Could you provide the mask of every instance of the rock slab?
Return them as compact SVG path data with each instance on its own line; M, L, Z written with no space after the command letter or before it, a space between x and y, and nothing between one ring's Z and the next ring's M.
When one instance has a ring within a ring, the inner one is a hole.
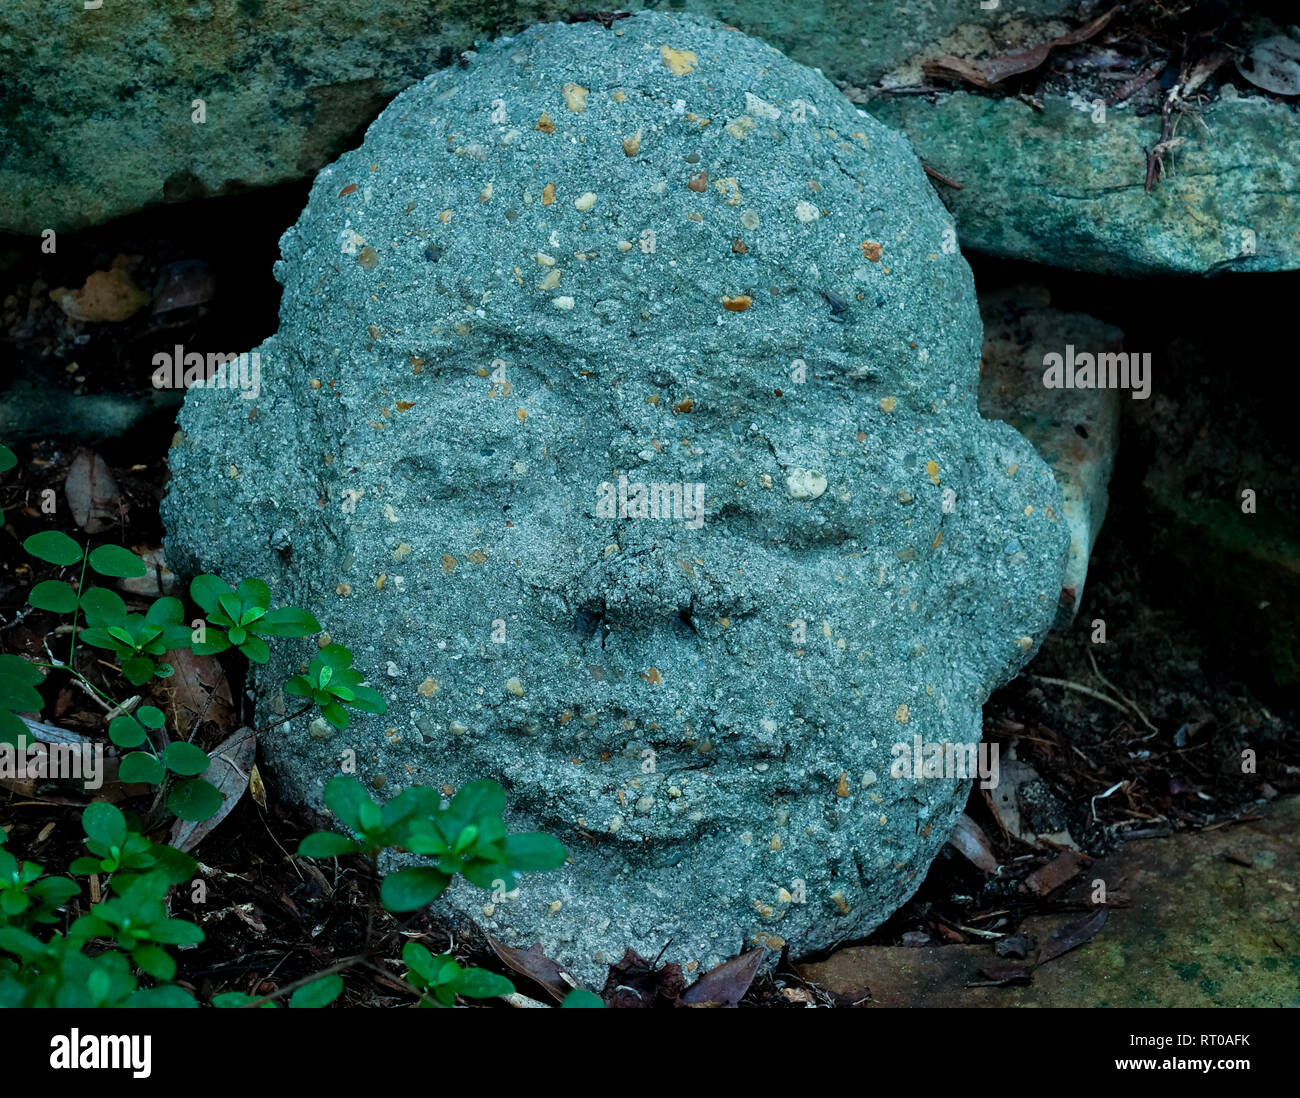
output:
M443 899L512 945L535 943L593 983L627 946L698 972L754 944L806 953L871 930L915 891L963 805L970 784L956 776L891 777L895 744L977 742L983 699L1033 654L1055 613L1068 539L1054 476L1019 433L977 414L980 320L968 267L953 245L952 224L903 138L856 110L824 77L739 32L700 18L644 14L615 23L541 24L403 92L370 128L362 147L321 171L300 221L283 237L281 330L261 346L258 398L213 388L187 394L164 511L167 557L177 571L263 576L283 599L311 608L389 698L389 712L334 735L286 720L262 744L285 792L312 805L350 751L364 780L388 795L410 782L452 788L488 776L506 785L515 828L548 830L567 843L572 861L490 904L482 890L454 886ZM257 673L264 715L287 712L276 687L311 654L305 641Z

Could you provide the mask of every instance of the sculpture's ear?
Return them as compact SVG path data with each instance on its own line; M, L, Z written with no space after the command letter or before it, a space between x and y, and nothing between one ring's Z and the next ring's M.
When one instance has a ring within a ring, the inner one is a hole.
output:
M161 505L167 563L179 576L206 573L263 577L278 591L288 592L293 578L292 556L284 552L281 531L290 531L294 544L307 551L313 527L320 528L320 480L302 469L297 455L321 451L313 439L321 424L303 416L292 420L292 433L268 432L268 416L259 412L259 404L287 398L292 386L308 386L307 369L274 335L258 347L225 366L224 387L193 387L186 392L168 458L171 478Z
M1024 437L1006 423L981 419L970 435L972 450L963 468L963 482L957 487L953 514L946 518L960 527L963 513L972 511L983 516L985 526L980 551L972 555L973 583L995 594L971 606L983 620L970 626L970 635L980 638L971 652L990 691L1013 678L1036 651L1056 617L1070 542L1062 494L1051 470Z

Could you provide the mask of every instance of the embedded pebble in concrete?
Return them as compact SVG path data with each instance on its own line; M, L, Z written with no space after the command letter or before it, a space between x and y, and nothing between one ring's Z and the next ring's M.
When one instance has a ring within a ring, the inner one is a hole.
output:
M263 383L256 400L218 389L188 393L165 506L167 557L178 571L264 576L284 599L310 607L389 699L389 712L318 740L307 717L284 723L261 741L284 792L313 805L349 750L362 780L389 795L414 782L452 790L486 776L508 788L511 827L555 833L573 856L558 872L526 875L504 898L458 883L440 901L514 946L536 943L596 987L626 947L682 963L690 977L755 944L802 955L872 930L914 893L962 807L970 784L950 775L901 775L895 745L975 743L983 700L1031 656L1054 614L1068 539L1053 475L1015 430L977 415L980 316L949 219L904 139L857 111L825 78L740 33L697 18L642 14L612 24L537 25L402 93L370 128L363 145L320 173L301 219L283 238L281 330L259 348ZM288 711L274 690L312 651L290 642L256 675L264 716Z

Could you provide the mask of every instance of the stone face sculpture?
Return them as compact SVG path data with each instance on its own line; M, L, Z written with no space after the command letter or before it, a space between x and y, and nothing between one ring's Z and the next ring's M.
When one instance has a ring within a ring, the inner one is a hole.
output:
M977 415L980 327L971 278L944 210L903 138L860 113L823 77L740 33L704 19L645 14L612 24L539 25L409 89L378 118L361 146L321 172L301 219L283 238L281 330L260 347L260 395L199 388L187 394L164 513L173 568L265 577L285 599L310 607L389 699L389 711L335 734L287 720L261 742L285 793L313 804L350 749L362 779L389 794L413 782L450 788L487 776L506 785L515 827L553 832L573 855L561 871L526 876L512 898L455 885L443 900L512 945L541 944L579 976L594 980L629 947L701 970L756 943L804 953L872 930L915 891L966 800L959 745L976 744L984 698L1029 658L1054 615L1067 540L1054 477L1017 432ZM305 645L259 672L265 714L286 713L276 687L309 654ZM948 744L946 766L913 769Z

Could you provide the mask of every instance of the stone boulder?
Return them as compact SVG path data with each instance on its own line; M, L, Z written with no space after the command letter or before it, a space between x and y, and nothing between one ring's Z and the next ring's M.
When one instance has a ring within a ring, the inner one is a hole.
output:
M284 793L313 805L349 750L366 782L388 795L412 782L452 789L480 777L506 785L513 826L557 834L573 856L559 872L524 876L518 895L490 904L484 891L458 884L441 900L515 946L535 943L591 981L627 947L680 962L693 974L756 943L804 954L871 931L914 892L969 795L956 755L980 739L982 701L1032 655L1055 614L1068 538L1053 474L1015 430L977 414L981 326L971 278L945 211L904 139L855 109L824 77L746 35L701 18L645 14L614 23L540 24L406 90L375 121L362 146L322 171L276 269L285 289L279 332L259 348L260 393L195 388L186 396L164 510L167 558L177 571L263 576L282 599L310 607L389 699L389 711L336 734L286 719L261 742ZM264 719L288 711L277 687L310 655L309 642L291 642L255 677ZM911 775L915 751L951 745L947 768Z

